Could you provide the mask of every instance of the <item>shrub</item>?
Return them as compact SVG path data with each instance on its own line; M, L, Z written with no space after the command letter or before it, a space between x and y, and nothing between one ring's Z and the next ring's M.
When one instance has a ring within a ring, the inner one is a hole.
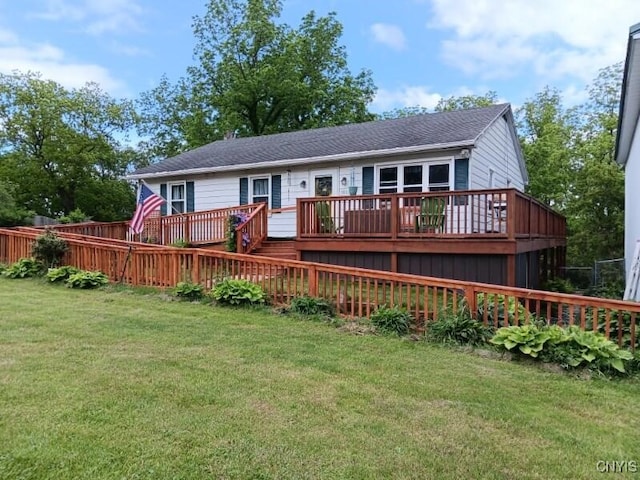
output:
M574 367L587 366L604 373L608 373L613 369L621 373L625 372L624 362L633 359L633 355L628 351L620 349L615 343L599 333L591 331L584 331L576 326L571 326L566 330L567 334L565 340L557 344L555 350L555 356L558 362L567 367Z
M510 325L515 323L515 313L518 312L518 318L520 322L524 321L526 314L526 309L513 297L507 297L502 294L491 294L486 294L487 308L487 318L489 324L499 326L505 324L505 319ZM477 317L480 321L484 319L484 309L485 293L480 293L477 297ZM495 306L497 302L497 311ZM506 303L506 312L505 310Z
M50 268L59 265L64 255L69 249L68 244L65 239L61 238L52 230L48 229L45 233L37 237L32 248L32 254L34 258Z
M428 325L427 338L433 341L445 343L452 343L462 345L480 345L485 343L492 337L492 328L484 326L482 322L477 321L471 318L468 309L462 308L456 312L448 310L440 314L439 318L434 322Z
M575 292L575 288L568 279L564 279L559 277L555 277L557 278L550 279L543 283L542 288L544 290L561 293L568 293L570 294Z
M188 248L191 246L189 242L188 242L183 239L178 239L176 240L170 244L170 246L178 248Z
M220 304L233 305L248 305L265 303L265 293L259 285L250 282L246 280L238 279L227 279L217 283L210 295Z
M550 333L546 329L542 329L533 324L527 324L527 325L503 327L498 330L490 342L511 351L517 347L517 351L524 355L536 358L543 349L545 344L551 337Z
M58 217L58 221L63 224L78 223L86 222L90 220L90 217L78 208L73 210L67 215Z
M8 267L4 270L3 275L9 278L15 279L22 278L27 278L39 276L44 273L44 265L33 258L22 258Z
M72 266L63 266L58 268L49 268L46 277L49 281L53 283L58 282L65 282L72 275L80 272L80 269Z
M227 229L226 250L230 252L236 252L236 228L240 225L247 221L248 215L243 212L239 212L230 214L227 220ZM243 235L243 245L248 244L248 236Z
M80 271L70 275L66 281L66 285L71 288L88 289L96 288L108 284L109 281L107 276L103 273L99 271Z
M204 296L203 286L199 284L195 284L190 282L179 282L174 289L174 294L178 297L185 300L194 301L201 300Z
M379 330L385 333L396 334L400 336L405 335L410 332L409 331L412 320L411 315L404 309L397 307L399 306L389 307L383 305L376 310L371 316L371 323Z
M311 316L316 315L322 315L331 317L335 315L335 310L332 304L324 299L306 296L296 297L292 300L290 310L298 314Z

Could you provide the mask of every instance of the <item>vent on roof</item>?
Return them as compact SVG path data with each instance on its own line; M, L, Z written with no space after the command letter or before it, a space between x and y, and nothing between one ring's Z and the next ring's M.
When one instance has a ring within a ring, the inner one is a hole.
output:
M224 140L228 140L237 138L237 131L226 131L223 137Z

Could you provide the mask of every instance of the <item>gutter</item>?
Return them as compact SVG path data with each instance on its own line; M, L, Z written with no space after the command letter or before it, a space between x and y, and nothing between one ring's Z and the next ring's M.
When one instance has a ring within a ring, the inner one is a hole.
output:
M475 144L475 139L462 142L454 142L379 150L370 151L354 152L324 156L308 157L251 163L238 165L230 165L215 167L208 167L128 175L124 178L131 180L149 179L188 175L195 175L209 173L216 173L247 170L257 168L263 168L293 166L302 164L359 160L370 158L382 158L396 156L403 154L423 153L438 150L443 150L461 148L473 148Z

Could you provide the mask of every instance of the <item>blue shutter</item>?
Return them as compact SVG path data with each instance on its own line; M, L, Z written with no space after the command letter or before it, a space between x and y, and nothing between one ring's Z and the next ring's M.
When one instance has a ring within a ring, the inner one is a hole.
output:
M160 183L160 194L166 201L167 199L167 185L166 183L162 183L161 185ZM161 215L163 216L167 215L167 202L165 201L161 206Z
M454 190L469 190L469 158L464 158L462 159L455 159L454 174ZM455 197L455 205L467 205L467 198Z
M374 167L362 167L362 194L367 195L374 194Z
M194 212L195 210L194 187L194 182L192 181L187 181L186 184L186 211L189 212Z
M271 178L271 209L277 209L281 208L281 175L273 175Z
M240 181L240 193L239 204L241 205L245 205L249 203L248 200L248 192L249 188L248 179L247 177L243 177L239 179Z

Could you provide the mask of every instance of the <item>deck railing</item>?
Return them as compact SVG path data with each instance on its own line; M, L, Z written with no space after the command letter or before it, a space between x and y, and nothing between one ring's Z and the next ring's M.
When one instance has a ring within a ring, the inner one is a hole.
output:
M69 236L67 240L70 246L65 262L83 269L100 270L108 274L111 280L139 286L172 287L179 281L188 280L210 288L221 278L243 278L261 285L274 303L288 304L294 297L305 295L323 298L333 303L341 314L351 317L369 317L380 305L398 305L407 309L415 319L414 329L422 331L444 312L466 306L478 320L495 327L525 323L537 320L564 326L575 325L584 330L600 331L622 346L634 350L638 345L637 329L640 303L564 294L379 271L207 250L133 245L130 249L121 244L113 245L76 239ZM12 262L31 255L31 246L39 233L0 228L0 262Z
M152 216L145 219L143 233L134 236L128 230L129 222L89 222L74 224L62 224L47 226L58 231L99 237L167 245L177 242L183 242L187 244L203 244L224 242L227 236L228 218L231 214L242 213L249 216L262 204L251 204L235 207L209 210L166 216Z
M236 252L248 254L255 250L267 237L267 214L268 212L266 203L262 203L250 214L246 221L236 227Z
M566 221L564 217L527 195L514 189L494 189L490 190L431 192L371 195L301 198L297 200L298 221L297 234L299 239L312 238L360 237L365 238L405 239L436 237L490 237L514 239L518 237L563 237L566 233Z

